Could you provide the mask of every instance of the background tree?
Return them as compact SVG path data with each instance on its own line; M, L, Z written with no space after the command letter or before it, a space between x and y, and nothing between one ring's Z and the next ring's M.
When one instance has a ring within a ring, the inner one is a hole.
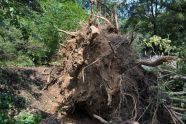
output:
M68 30L78 28L80 22L84 21L86 16L84 12L75 1L67 1L57 0L53 1L49 0L45 1L28 0L28 1L21 0L17 1L11 0L2 0L0 3L0 56L1 60L0 61L0 65L30 65L47 64L51 60L51 56L56 53L59 43L63 41L64 37L63 35L60 36L57 31L56 27L62 28Z

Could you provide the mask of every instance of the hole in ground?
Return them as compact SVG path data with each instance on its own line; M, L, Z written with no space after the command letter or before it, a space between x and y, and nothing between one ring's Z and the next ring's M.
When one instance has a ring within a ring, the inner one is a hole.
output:
M73 107L67 112L70 117L78 119L79 118L91 118L90 112L87 111L87 106L85 102L81 102L79 103L75 103Z
M75 103L73 107L67 112L69 118L71 118L75 120L77 120L77 124L101 124L97 119L93 118L91 114L93 114L89 111L88 107L85 102L81 102L79 103Z

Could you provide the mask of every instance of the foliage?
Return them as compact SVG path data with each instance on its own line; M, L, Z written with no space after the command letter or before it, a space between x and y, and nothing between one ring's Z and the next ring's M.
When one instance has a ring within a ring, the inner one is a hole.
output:
M15 124L39 124L39 123L41 120L41 116L36 114L32 114L27 112L20 112L18 116L15 117L15 121L16 119Z
M51 61L51 56L56 52L59 44L59 42L63 42L64 35L59 36L57 29L54 27L64 28L62 29L68 30L78 28L79 22L84 20L86 16L84 12L78 5L75 1L69 1L63 2L59 0L47 0L37 1L35 0L27 2L28 1L1 0L0 3L1 4L0 11L0 57L1 59L0 64L6 65L23 66L29 66L41 64L46 64Z
M19 111L19 109L24 107L25 102L23 98L9 92L1 92L0 95L0 123L3 124L13 124L15 121L12 116L12 114L15 114L18 109Z
M124 3L126 4L121 4L120 11L122 13L121 9L123 9L123 13L125 16L121 22L121 28L123 32L135 32L138 34L142 35L141 41L137 43L140 48L143 47L139 52L143 54L144 56L144 52L147 51L152 54L157 54L158 52L160 56L162 53L167 54L175 55L179 57L180 59L177 63L177 70L180 74L184 74L186 73L185 64L186 53L185 49L186 39L186 8L185 10L186 1L182 0L172 1L149 0L141 0L137 1L129 1Z
M160 49L157 51L164 53L171 53L169 52L175 48L172 46L171 45L171 40L170 40L166 38L164 39L156 35L153 36L148 39L144 38L146 39L143 39L144 46L146 46L152 48L152 51L155 52L154 49L154 47L158 47Z

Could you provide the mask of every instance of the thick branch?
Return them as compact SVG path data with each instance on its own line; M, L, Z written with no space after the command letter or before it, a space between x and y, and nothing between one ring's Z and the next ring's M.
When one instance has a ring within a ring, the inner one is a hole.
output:
M117 32L118 30L119 32L119 30L118 17L117 13L114 13L115 23Z
M112 25L112 23L106 18L102 16L94 15L92 15L103 20L109 24L110 25Z
M176 76L172 76L171 79L178 80L186 81L186 76L178 75L174 75Z
M186 112L186 109L177 107L169 106L168 107L170 108L177 111Z
M167 93L171 96L175 96L180 95L178 96L182 95L186 95L186 92L182 92L184 91L180 92L169 92Z
M101 117L95 114L93 114L93 117L100 121L100 122L104 124L108 124L108 121L107 121Z
M186 100L181 98L171 97L170 98L171 100L177 102L179 102L186 103Z
M78 32L70 32L60 29L58 29L58 32L62 32L69 35L73 36L77 36L78 34Z
M165 62L170 62L176 59L176 57L174 56L163 56L161 57L160 57L154 60L139 60L138 59L137 64L142 65L150 66L153 67L163 64Z

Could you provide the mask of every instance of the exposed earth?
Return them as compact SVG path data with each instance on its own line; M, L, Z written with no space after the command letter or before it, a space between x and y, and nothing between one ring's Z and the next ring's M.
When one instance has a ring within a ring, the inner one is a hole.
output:
M60 73L56 73L58 69L53 67L24 67L22 68L15 67L11 68L0 68L0 89L1 93L5 93L9 92L10 93L16 97L19 97L19 100L15 101L15 106L14 110L9 110L9 115L10 113L12 117L22 111L25 111L33 113L37 113L41 114L44 119L41 123L46 124L87 124L87 123L91 124L99 123L98 121L90 119L89 117L85 116L81 113L79 114L81 115L73 116L67 116L65 112L57 113L56 114L56 110L59 106L60 101L61 102L63 98L59 95L60 89L57 85L58 84L51 86L53 87L49 87L47 91L43 89L47 85L47 81L51 78L50 80L54 79L54 77L58 77Z

